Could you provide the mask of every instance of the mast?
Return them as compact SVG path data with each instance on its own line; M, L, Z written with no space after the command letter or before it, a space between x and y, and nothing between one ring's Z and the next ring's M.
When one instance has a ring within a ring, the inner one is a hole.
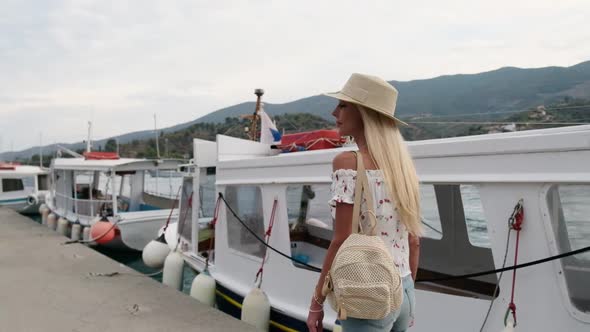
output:
M42 132L40 132L39 139L40 137L39 152L39 157L40 167L43 168L43 158L42 141Z
M256 105L255 110L252 116L251 121L250 139L254 141L258 140L257 139L257 125L259 117L259 113L261 106L261 98L264 93L264 89L255 89L255 92L254 92L257 97Z
M92 146L92 141L91 143L92 135L92 122L90 121L88 121L88 134L87 141L86 152L91 152Z
M156 115L154 112L154 124L156 139L156 145L157 159L160 159L159 144L159 140L157 127L156 120Z

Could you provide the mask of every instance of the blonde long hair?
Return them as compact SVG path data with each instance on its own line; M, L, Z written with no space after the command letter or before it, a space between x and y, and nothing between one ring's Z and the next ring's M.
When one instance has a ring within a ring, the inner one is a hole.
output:
M420 201L419 182L413 161L398 127L392 123L392 120L374 111L369 110L361 105L357 105L364 124L364 133L369 152L377 167L381 169L390 194L394 200L397 212L408 231L415 236L420 236L422 232L420 213Z

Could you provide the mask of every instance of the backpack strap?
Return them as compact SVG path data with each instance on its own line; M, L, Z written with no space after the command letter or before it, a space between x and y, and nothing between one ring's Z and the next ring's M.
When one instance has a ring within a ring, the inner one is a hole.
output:
M368 180L361 152L353 151L357 160L357 176L355 184L354 202L352 224L352 233L359 233L359 226L361 229L361 233L366 234L374 235L375 228L377 224L376 220L376 216L373 210L374 204L373 198L368 184ZM362 224L359 223L360 216L366 213L371 223L371 228L370 233L362 229ZM365 197L367 201L367 210L361 214L362 195L364 190Z

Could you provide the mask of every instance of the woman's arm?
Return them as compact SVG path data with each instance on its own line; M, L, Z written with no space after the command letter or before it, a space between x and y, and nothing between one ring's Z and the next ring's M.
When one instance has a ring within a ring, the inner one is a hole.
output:
M323 317L323 303L325 299L321 292L327 274L332 265L335 256L342 243L347 239L351 232L352 226L352 220L353 204L341 203L337 203L335 210L335 219L333 225L333 235L332 240L328 249L323 263L321 272L311 300L310 309L307 321L307 324L310 332L323 331L322 323ZM356 158L351 154L346 154L342 153L335 157L333 163L333 170L344 169L356 169Z
M352 218L353 204L337 203L336 210L336 215L334 224L333 237L326 254L319 279L315 289L316 294L323 303L324 298L321 293L325 278L332 264L334 258L338 250L342 244L350 234L352 229Z
M415 281L417 276L417 272L419 264L420 248L420 237L409 234L408 240L409 244L409 261L412 277Z

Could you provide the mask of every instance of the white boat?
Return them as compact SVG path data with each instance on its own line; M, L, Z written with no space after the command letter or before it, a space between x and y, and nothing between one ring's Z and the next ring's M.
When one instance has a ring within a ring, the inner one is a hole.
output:
M587 247L590 241L590 125L543 130L408 142L421 180L422 214L427 232L421 243L419 280L416 284L416 302L415 323L410 331L479 331L489 311L483 331L501 331L514 288L518 331L588 331L590 327L590 256L588 252L516 269L517 280L513 286L513 270L445 281L440 279L486 271L533 261ZM197 272L203 272L208 257L208 270L217 282L216 299L218 308L240 318L241 302L254 285L255 277L266 255L261 289L267 294L272 307L270 329L278 331L304 331L311 295L319 275L311 266L320 267L332 236L332 219L328 208L331 162L335 155L350 148L345 148L278 154L269 145L219 135L217 139L217 157L211 161L211 150L195 148L196 171L193 178L185 178L186 189L180 209L193 217L181 219L178 227L167 229L178 234L167 234L168 243L175 246L177 240L186 263ZM197 213L200 205L215 206L199 197L202 175L202 167L209 167L215 163L215 193L208 198L223 195L214 229L215 242L210 251L211 233ZM294 262L267 248L240 223L228 207L261 239L269 227L275 200L274 226L268 244L278 251L298 260ZM516 231L509 228L509 219L521 199L525 217L520 231L518 255L515 259ZM333 329L338 315L326 305L324 328ZM190 197L193 205L185 204Z
M52 212L68 220L70 224L77 223L84 227L91 226L102 216L106 216L111 223L116 224L116 237L107 246L142 250L161 226L170 218L175 218L178 213L176 194L178 190L174 189L172 184L164 184L146 174L153 170L175 170L180 162L175 160L156 160L121 158L114 156L104 157L105 153L90 153L84 158L57 158L52 161L51 169L52 185L48 196L47 205ZM161 194L167 192L166 196Z
M49 184L49 171L40 167L23 165L11 163L4 163L0 162L0 207L7 207L25 214L33 214L38 213L39 206L44 203Z

